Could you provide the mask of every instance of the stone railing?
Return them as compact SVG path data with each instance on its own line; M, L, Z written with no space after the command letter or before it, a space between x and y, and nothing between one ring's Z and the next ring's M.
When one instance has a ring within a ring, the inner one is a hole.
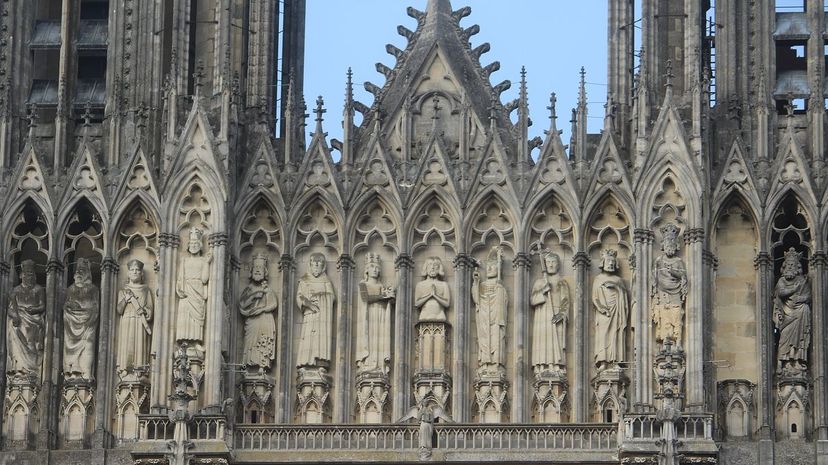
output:
M660 439L662 435L661 422L657 419L655 414L624 415L622 432L624 441L652 441ZM713 440L713 414L682 414L681 418L674 422L676 431L676 437L681 440Z
M163 441L172 440L175 428L175 424L165 415L140 415L139 420L139 437L141 441ZM225 420L222 416L196 415L188 425L189 440L224 440L225 436Z
M269 425L265 426L247 425L237 425L235 429L235 446L237 450L282 451L354 451L415 450L419 448L419 429L416 424L408 425ZM542 450L546 449L608 451L617 450L617 426L612 424L529 425L438 424L435 428L436 449L456 451L517 450Z

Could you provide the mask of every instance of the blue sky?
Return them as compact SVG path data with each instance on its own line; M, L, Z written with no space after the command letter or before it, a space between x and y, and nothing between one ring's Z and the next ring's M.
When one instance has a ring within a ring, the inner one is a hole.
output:
M540 136L549 127L548 110L550 92L557 92L558 128L564 130L564 143L569 144L571 109L576 106L580 67L584 66L587 72L590 132L600 132L606 97L606 61L607 6L604 0L452 0L454 9L470 5L473 14L462 21L464 27L479 23L482 32L472 38L472 46L489 41L492 47L481 59L484 66L496 60L501 62L501 69L492 75L491 81L496 84L507 78L514 84L502 97L504 103L516 98L522 65L527 68L531 117L534 123L529 137ZM331 138L342 139L341 118L344 98L345 78L348 67L353 68L356 99L370 106L373 96L365 91L362 84L367 80L382 86L385 77L375 71L375 63L381 62L393 68L394 58L385 52L385 44L392 43L404 50L406 41L396 31L398 23L415 30L416 22L405 13L408 5L425 11L426 0L307 0L305 95L310 111L319 94L325 99L326 114L325 129ZM313 123L309 120L308 129L312 131Z

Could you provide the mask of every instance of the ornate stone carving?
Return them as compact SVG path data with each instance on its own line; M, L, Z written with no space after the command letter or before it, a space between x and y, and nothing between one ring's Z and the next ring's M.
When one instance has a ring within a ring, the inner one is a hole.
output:
M505 365L505 354L506 324L508 305L508 293L501 280L502 256L502 248L496 247L491 250L485 264L485 278L482 282L478 271L474 271L471 293L475 309L478 340L478 373L501 373Z
M127 283L119 290L116 309L120 317L118 323L116 353L116 366L120 372L124 372L137 369L145 371L149 363L148 356L149 342L152 332L151 324L154 313L154 294L144 282L144 263L134 258L127 263Z
M378 254L368 253L366 257L365 279L359 283L359 304L356 323L357 331L357 340L356 361L358 373L374 372L387 375L390 369L391 355L391 320L396 292L394 288L385 286L380 280L381 266L381 258Z
M261 370L270 370L272 363L275 358L276 336L276 327L274 315L278 307L278 299L274 290L269 286L268 277L268 257L263 254L257 254L253 256L250 270L249 285L242 291L239 301L239 311L244 320L244 336L242 362L246 367Z
M688 289L688 281L686 268L682 259L676 255L679 247L678 238L679 229L671 223L661 228L662 238L662 254L656 259L652 279L652 321L656 326L655 339L658 344L670 338L677 346L681 347L682 341L685 311L684 307Z
M788 377L804 376L807 371L808 349L810 344L811 324L811 288L810 281L803 273L800 261L802 256L791 247L785 254L781 270L781 276L777 282L774 293L773 310L773 321L779 333L779 339L777 351L777 375Z
M39 384L44 344L46 298L45 289L36 282L35 269L35 262L31 260L24 260L21 264L21 284L15 287L10 294L7 318L7 374L12 378L25 379Z
M188 255L181 258L176 285L176 293L178 300L175 333L175 339L177 343L186 342L193 355L203 354L203 335L207 309L208 287L212 254L208 252L206 256L202 256L203 244L203 230L194 227L189 230Z
M570 288L566 281L559 275L560 257L553 252L547 251L542 254L543 276L535 281L532 290L530 303L534 309L534 315L532 329L532 364L536 378L546 372L566 373L566 346L567 326L571 304L570 299Z
M449 285L445 281L445 269L440 257L430 257L424 262L421 272L423 279L415 286L414 305L419 311L419 320L416 326L417 336L417 366L414 378L415 398L419 404L430 403L446 410L450 394L451 379L448 373L447 352L450 326L447 320L447 312L451 304L451 293Z
M730 379L717 382L717 389L719 401L719 423L722 430L722 438L741 438L748 437L753 433L754 399L755 384L745 379Z
M64 331L63 370L65 379L79 378L86 380L92 380L96 348L96 332L100 309L100 295L98 287L93 284L89 259L81 258L77 262L75 271L74 282L67 290L67 295L64 307Z
M592 288L592 301L595 308L594 338L595 346L595 363L599 371L617 366L618 362L624 362L626 358L625 337L629 319L629 297L627 288L621 277L617 275L617 250L607 249L602 253L601 272L594 280Z

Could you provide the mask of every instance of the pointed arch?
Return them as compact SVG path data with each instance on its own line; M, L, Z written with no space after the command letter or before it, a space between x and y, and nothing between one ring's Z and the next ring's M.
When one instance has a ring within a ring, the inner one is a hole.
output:
M346 242L353 249L351 253L353 256L358 250L368 247L368 243L375 237L380 239L383 244L398 254L401 250L399 242L401 235L401 212L394 206L399 204L391 200L382 191L372 190L366 192L357 199L350 210L346 223ZM378 212L379 217L375 217Z
M476 201L467 208L468 213L463 228L463 234L461 240L461 249L473 253L477 250L484 247L488 239L497 239L500 245L504 245L511 249L513 254L518 252L523 244L518 242L521 238L516 233L518 215L512 208L512 203L506 201L504 192L496 186L490 186L478 194ZM490 218L491 213L495 215Z
M578 212L577 208L566 195L562 195L557 189L547 188L539 195L535 197L525 209L526 213L520 226L523 236L520 243L526 244L527 248L532 249L536 243L545 244L548 236L554 236L558 243L574 252L577 248L580 231L572 212Z
M277 206L276 200L270 191L258 189L241 201L235 210L238 212L233 229L236 233L234 240L234 254L239 257L247 242L251 245L256 238L262 234L266 235L268 244L280 254L284 253L286 239L284 234L285 212ZM263 221L273 224L266 225L260 223ZM252 220L257 224L249 224Z
M715 244L718 237L718 228L721 221L724 216L732 214L731 209L735 206L741 208L743 214L747 214L755 230L755 240L757 244L764 238L763 232L759 226L760 225L761 213L756 209L754 205L741 189L732 189L713 207L713 214L710 219L711 233L711 243Z
M799 238L800 243L806 248L809 254L815 250L814 236L819 236L814 234L813 228L816 212L803 202L800 191L794 187L790 187L780 192L781 195L774 199L773 203L768 203L769 207L766 209L763 223L765 227L764 236L768 242L768 251L772 253L779 247L783 246L784 238L793 231ZM785 225L777 224L777 220L786 208L786 203L789 210L796 209L791 212L802 217L797 221L805 223ZM807 237L803 235L807 229ZM794 229L801 231L796 233Z
M615 189L606 188L601 191L601 195L594 197L592 201L585 206L584 222L581 226L581 249L588 253L601 245L608 235L612 235L616 243L622 245L630 252L632 251L632 238L634 219L631 215L634 210L631 202L625 202Z
M224 198L218 196L216 190L208 188L220 182L215 174L209 171L205 172L191 166L184 176L180 176L181 183L167 184L176 187L166 194L166 201L162 205L162 224L166 225L166 229L177 232L186 222L180 222L180 214L189 221L193 211L183 212L181 207L185 201L193 192L193 188L198 186L202 196L206 197L208 210L201 211L203 221L207 226L207 221L203 217L205 212L210 215L209 228L212 233L225 224Z
M662 206L656 204L665 187L666 183L671 182L676 192L684 203L686 210L680 222L685 223L683 229L700 227L704 226L701 204L704 195L700 188L699 181L693 170L680 163L676 163L665 157L641 179L636 197L642 201L637 202L638 208L636 215L638 219L638 225L643 228L651 229L656 221L663 215Z
M9 260L13 258L15 254L21 252L27 239L34 240L37 245L36 250L44 254L47 259L54 248L53 241L54 224L52 214L46 214L44 207L48 208L40 197L29 194L24 194L13 203L6 211L11 213L3 216L2 221L3 243L0 249L5 251ZM25 222L30 223L32 227L25 231L18 231L18 227ZM35 226L40 222L42 226Z
M344 254L343 234L344 228L344 214L341 208L333 205L328 199L327 192L319 188L315 188L304 194L298 199L289 217L287 230L292 232L290 237L289 244L294 255L303 249L310 247L315 238L321 239L323 247L332 250L338 255Z

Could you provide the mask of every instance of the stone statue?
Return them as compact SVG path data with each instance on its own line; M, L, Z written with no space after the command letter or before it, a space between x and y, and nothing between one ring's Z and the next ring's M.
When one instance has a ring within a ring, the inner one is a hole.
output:
M297 292L297 303L303 315L298 352L297 367L327 367L330 363L332 353L331 349L334 306L336 299L334 288L326 273L326 257L320 253L315 253L310 256L309 265L309 271L299 280Z
M140 367L145 370L149 364L148 357L150 337L152 333L151 324L154 312L154 295L152 291L144 282L144 263L134 258L127 263L127 282L119 292L116 309L120 317L118 324L117 335L116 368L122 372L132 368Z
M64 307L64 334L63 367L65 378L78 378L86 380L92 380L96 348L96 332L100 309L100 295L98 287L93 284L89 259L79 258L76 264L74 283L67 289L66 300Z
M661 229L662 235L662 254L656 259L652 279L652 321L656 326L655 341L661 343L668 338L673 340L676 346L680 347L682 342L684 316L685 312L684 308L688 287L688 281L686 268L682 259L676 255L679 249L678 238L679 229L673 224L668 224Z
M274 314L278 307L278 299L276 293L268 284L268 257L263 254L256 254L252 261L248 286L241 293L239 304L239 310L244 320L244 339L242 363L248 367L258 367L262 369L270 369L275 356L276 328Z
M807 368L807 357L811 333L811 286L809 280L803 273L800 261L801 255L795 249L791 248L785 253L781 271L781 276L777 282L774 294L773 319L776 328L779 333L779 339L777 352L778 372L788 375L797 375L804 374Z
M508 293L501 280L502 248L496 247L490 252L485 264L486 277L482 282L478 271L474 271L471 293L475 309L478 340L478 353L479 371L487 373L497 373L505 364L506 317L508 306Z
M543 276L535 281L530 298L530 303L534 309L534 316L532 328L532 363L536 376L544 372L555 371L563 373L566 369L566 358L565 354L568 316L570 309L570 288L566 281L558 274L560 265L560 257L553 252L547 251L541 255L543 267Z
M193 227L189 233L189 241L187 251L189 255L182 258L179 267L176 285L176 294L178 298L178 305L175 332L175 342L187 342L189 346L195 346L196 351L203 351L203 334L206 317L208 294L208 286L212 253L202 257L203 244L202 239L203 233L201 229Z
M415 298L414 305L420 312L419 321L432 321L443 322L447 321L447 317L446 312L451 302L450 286L445 282L445 271L440 257L429 257L426 261L423 266L421 275L424 279L415 286Z
M601 272L594 280L592 288L592 301L595 308L595 330L594 334L596 367L601 371L625 360L625 338L629 317L629 300L628 291L621 277L616 274L617 268L617 251L610 249L603 251L601 261Z
M357 342L356 359L358 373L375 372L386 374L390 371L391 353L391 337L392 331L391 320L396 292L392 287L386 287L379 279L381 271L381 259L378 254L368 253L366 257L365 279L359 283L359 306L357 310L356 333Z
M24 260L21 264L21 284L15 287L10 293L9 300L7 330L7 373L15 377L40 377L41 363L44 347L44 341L46 298L45 289L36 282L35 267L35 262L31 260Z

